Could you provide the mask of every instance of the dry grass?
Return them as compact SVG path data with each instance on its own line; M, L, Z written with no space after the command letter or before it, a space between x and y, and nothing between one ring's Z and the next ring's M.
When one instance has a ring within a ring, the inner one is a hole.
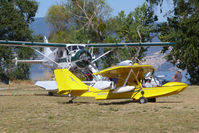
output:
M116 133L120 132L124 133L135 132L151 132L155 133L166 132L194 133L199 132L199 86L192 86L179 95L172 96L168 97L158 98L156 103L150 103L144 104L134 103L129 100L117 100L97 101L92 98L81 98L75 99L73 104L69 104L66 102L70 99L66 97L54 97L46 96L47 92L29 84L25 85L16 85L14 89L9 92L8 90L0 90L0 132L36 132L34 133L40 132L44 133L49 132L64 133L91 133L95 132L106 133Z

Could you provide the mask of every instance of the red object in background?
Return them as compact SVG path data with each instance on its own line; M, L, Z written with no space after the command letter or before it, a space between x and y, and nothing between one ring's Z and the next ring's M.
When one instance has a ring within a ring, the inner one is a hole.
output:
M11 83L9 79L9 90L10 92L10 87L11 87L10 83Z
M11 82L9 79L9 90L10 92L10 88L11 84L10 86Z
M87 76L88 76L88 80L91 81L93 80L93 77L91 73L88 73Z
M176 74L172 77L174 81L175 83L176 81Z

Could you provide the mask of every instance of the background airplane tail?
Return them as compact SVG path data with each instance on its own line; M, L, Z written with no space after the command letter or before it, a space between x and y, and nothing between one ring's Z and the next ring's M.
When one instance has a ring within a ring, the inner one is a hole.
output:
M85 84L73 74L67 69L58 69L54 70L54 72L55 76L59 91L57 92L60 94L66 94L68 91L68 93L72 91L87 91L89 87Z

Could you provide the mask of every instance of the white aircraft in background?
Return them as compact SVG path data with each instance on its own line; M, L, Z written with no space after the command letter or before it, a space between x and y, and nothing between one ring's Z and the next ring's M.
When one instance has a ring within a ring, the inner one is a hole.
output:
M86 81L84 82L89 84L94 82L96 88L99 88L102 84L96 81L101 81L102 77L98 75L93 77L92 73L98 72L98 70L94 62L111 52L113 50L111 50L96 58L96 57L93 52L94 47L95 48L108 48L129 47L134 47L155 46L168 46L175 45L175 43L171 42L156 42L150 43L152 42L142 43L109 43L87 44L75 44L53 43L49 43L46 37L44 37L44 43L40 42L32 42L18 41L14 41L0 40L0 46L13 46L30 47L43 56L43 59L39 60L18 60L17 57L14 60L15 64L22 63L28 63L41 64L45 66L50 67L54 69L61 68L66 68L73 72L79 72L85 76L88 80L92 80L92 82L88 82ZM52 94L51 92L58 89L56 82L57 81L38 81L34 84L44 88ZM132 65L133 63L134 62L128 60L126 61L120 62L120 63L116 65ZM108 83L102 83L106 86L110 86L110 82L106 82ZM37 49L35 48L43 48L43 52L41 52ZM92 77L89 76L90 73Z

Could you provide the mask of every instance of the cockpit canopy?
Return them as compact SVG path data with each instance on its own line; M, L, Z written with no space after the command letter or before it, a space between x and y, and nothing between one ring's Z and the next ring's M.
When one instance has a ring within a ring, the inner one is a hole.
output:
M67 48L69 51L74 51L82 49L86 48L85 47L85 45L78 45L72 44L74 45L68 45Z

